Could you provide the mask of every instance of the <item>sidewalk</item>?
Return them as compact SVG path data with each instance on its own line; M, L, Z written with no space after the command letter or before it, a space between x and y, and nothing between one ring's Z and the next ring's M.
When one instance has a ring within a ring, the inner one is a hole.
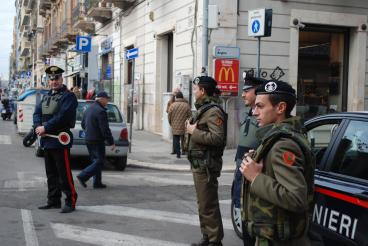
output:
M161 170L184 171L190 171L190 165L186 155L182 155L180 159L176 159L176 155L170 155L172 148L172 143L162 139L161 135L157 135L146 131L133 130L132 141L132 153L128 153L128 166ZM224 153L223 160L223 171L228 172L233 172L235 168L234 156L235 156L236 149L226 149Z

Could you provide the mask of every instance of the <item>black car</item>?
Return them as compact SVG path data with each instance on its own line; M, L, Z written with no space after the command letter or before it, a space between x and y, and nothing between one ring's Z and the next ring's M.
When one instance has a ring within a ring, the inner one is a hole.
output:
M326 245L368 245L368 112L357 112L355 113L347 113L331 114L317 117L310 120L305 123L308 133L308 138L316 155L317 164L315 175L315 203L312 218L312 225L314 230L322 235Z
M325 245L357 245L361 246L368 245L368 112L353 112L349 113L337 113L319 116L305 122L309 140L316 157L315 184L315 202L312 217L312 231L321 236ZM235 231L240 235L239 218L235 217L233 221ZM235 211L232 207L232 215Z

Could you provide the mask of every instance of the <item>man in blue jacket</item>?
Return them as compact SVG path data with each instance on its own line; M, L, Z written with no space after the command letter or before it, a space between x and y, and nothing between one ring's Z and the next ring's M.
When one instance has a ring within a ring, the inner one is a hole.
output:
M107 93L102 91L97 94L95 101L85 112L83 116L81 125L85 132L85 139L89 154L91 158L92 162L89 166L84 169L77 177L82 186L86 188L86 181L93 176L93 188L106 188L106 185L102 183L101 178L101 173L105 158L105 141L114 151L115 147L114 140L109 127L108 118L106 108L110 98Z
M56 66L50 66L45 71L49 79L49 84L51 88L47 95L45 95L35 109L33 116L33 122L36 134L41 137L41 146L44 150L45 156L45 166L47 178L48 190L48 196L47 204L39 207L39 209L46 209L61 208L61 191L66 195L65 204L60 213L69 213L75 210L75 206L77 198L70 166L70 149L72 145L73 136L69 128L75 127L76 115L76 110L78 103L74 94L67 89L63 82L62 74L64 70ZM70 142L64 145L56 138L49 135L57 136L60 132L66 132L70 137Z

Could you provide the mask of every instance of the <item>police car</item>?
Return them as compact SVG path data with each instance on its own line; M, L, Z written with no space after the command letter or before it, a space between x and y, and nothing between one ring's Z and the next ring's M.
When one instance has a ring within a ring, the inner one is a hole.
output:
M305 124L309 140L316 157L315 184L315 202L311 216L312 222L312 231L315 236L322 238L324 245L368 245L368 112L350 112L348 113L337 113L319 116L309 120ZM242 235L239 220L239 215L234 217L234 209L232 209L232 215L234 228L238 235Z
M342 113L330 114L316 117L306 122L305 125L308 131L308 138L316 157L315 186L315 202L312 217L312 229L320 234L323 238L325 245L368 245L368 112L356 112L352 113Z

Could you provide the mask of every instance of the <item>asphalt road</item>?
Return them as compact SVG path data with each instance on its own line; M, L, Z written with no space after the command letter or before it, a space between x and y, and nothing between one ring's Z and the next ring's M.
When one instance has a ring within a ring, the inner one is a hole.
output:
M27 148L22 145L22 138L16 134L15 127L11 121L0 121L0 245L4 246L73 245L122 245L133 246L137 245L162 246L189 245L200 238L199 224L192 177L190 173L182 172L157 171L129 168L122 172L107 168L103 173L103 182L107 184L108 188L104 190L95 190L91 188L91 181L86 189L76 183L76 188L78 193L77 210L70 214L60 214L58 210L38 211L37 206L46 203L46 180L43 159L35 157L33 147ZM232 178L232 173L224 173L220 179L220 200L225 231L224 245L233 246L242 244L233 231L230 218L230 193ZM73 176L75 177L80 170L74 167Z

